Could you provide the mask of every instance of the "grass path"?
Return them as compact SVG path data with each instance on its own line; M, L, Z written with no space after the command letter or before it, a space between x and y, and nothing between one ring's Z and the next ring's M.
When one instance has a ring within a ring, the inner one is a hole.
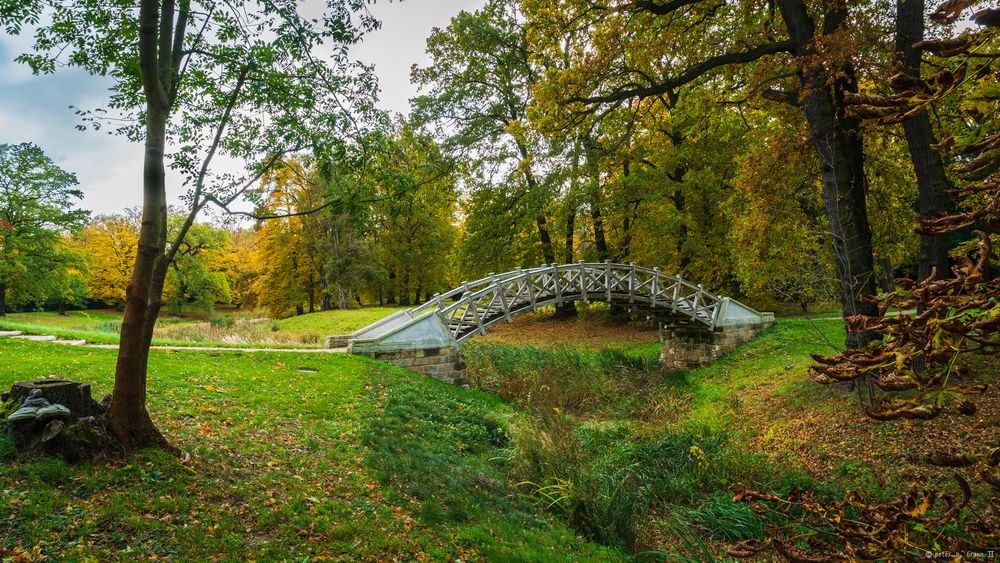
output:
M209 319L163 316L158 321L153 341L154 345L168 347L242 348L263 349L292 348L322 348L327 336L350 333L399 310L391 307L372 307L361 309L320 312L279 320L263 318L261 313L250 311L219 311ZM96 311L73 311L64 317L51 312L35 313L13 313L0 318L0 331L12 330L41 335L54 335L67 340L84 340L90 343L106 345L117 344L122 314L116 311L100 310Z

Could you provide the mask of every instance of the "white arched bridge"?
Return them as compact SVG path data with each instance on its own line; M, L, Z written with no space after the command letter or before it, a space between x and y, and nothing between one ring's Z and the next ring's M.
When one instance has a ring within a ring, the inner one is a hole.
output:
M509 322L519 313L536 311L541 307L575 301L587 302L600 301L650 313L663 321L673 329L710 334L726 327L767 325L774 322L773 314L758 312L734 300L714 294L695 284L676 276L664 274L657 268L650 269L631 264L578 262L574 264L550 265L489 276L435 296L423 305L391 315L350 335L329 337L329 347L348 346L352 352L378 357L399 351L455 347L501 322Z

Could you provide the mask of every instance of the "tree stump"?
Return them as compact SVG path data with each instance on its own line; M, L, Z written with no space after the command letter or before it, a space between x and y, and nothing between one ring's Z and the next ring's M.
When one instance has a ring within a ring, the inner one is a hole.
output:
M72 412L66 422L73 422L81 418L103 415L104 409L92 398L90 385L67 380L55 379L42 379L38 380L15 383L8 394L10 398L19 404L23 402L33 390L37 389L41 390L41 396L53 404L62 404Z
M71 462L102 456L109 442L101 418L107 406L93 401L89 384L57 379L43 379L15 383L11 390L2 394L2 401L13 400L19 407L32 393L36 393L34 399L44 398L51 405L63 405L70 413L43 418L40 410L37 418L10 422L9 425L15 447L18 451L57 455Z

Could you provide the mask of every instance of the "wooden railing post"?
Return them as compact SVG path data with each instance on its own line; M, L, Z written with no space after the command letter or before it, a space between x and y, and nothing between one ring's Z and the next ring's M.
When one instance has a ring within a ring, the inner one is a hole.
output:
M529 299L531 304L532 312L537 313L537 304L536 297L534 289L534 284L531 277L530 271L526 272L522 272L522 276L524 276L527 287Z
M562 290L560 283L560 276L558 266L555 262L550 265L552 272L551 276L553 281L555 297L558 305L562 305L563 301Z
M636 262L630 262L629 283L629 304L634 303L635 293L637 283L636 272Z
M652 296L651 305L654 309L656 307L659 290L659 280L661 273L660 268L656 267L654 270L654 274L652 282Z
M604 264L605 276L605 285L607 302L610 303L612 299L611 274L611 265L610 260L605 260Z
M697 285L697 290L694 297L694 302L692 308L692 318L697 319L698 314L698 310L700 303L703 291L703 286L700 284Z
M677 304L680 298L680 291L683 284L683 279L679 274L676 279L676 286L675 284L672 300L672 312L676 313L677 309Z
M510 324L512 321L510 314L508 305L505 298L505 290L502 281L498 279L495 274L491 273L490 276L494 287L495 296L499 299L505 320Z

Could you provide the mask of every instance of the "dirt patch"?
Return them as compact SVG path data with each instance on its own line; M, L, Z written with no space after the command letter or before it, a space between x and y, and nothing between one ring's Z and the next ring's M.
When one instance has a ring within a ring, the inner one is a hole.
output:
M639 344L645 344L659 341L659 329L651 323L626 322L609 319L607 315L589 314L567 319L556 319L550 314L539 313L520 315L514 318L513 323L496 325L484 336L478 337L477 341L494 343L528 345L550 348L561 347L569 347L579 349L598 349L608 347L633 346Z

